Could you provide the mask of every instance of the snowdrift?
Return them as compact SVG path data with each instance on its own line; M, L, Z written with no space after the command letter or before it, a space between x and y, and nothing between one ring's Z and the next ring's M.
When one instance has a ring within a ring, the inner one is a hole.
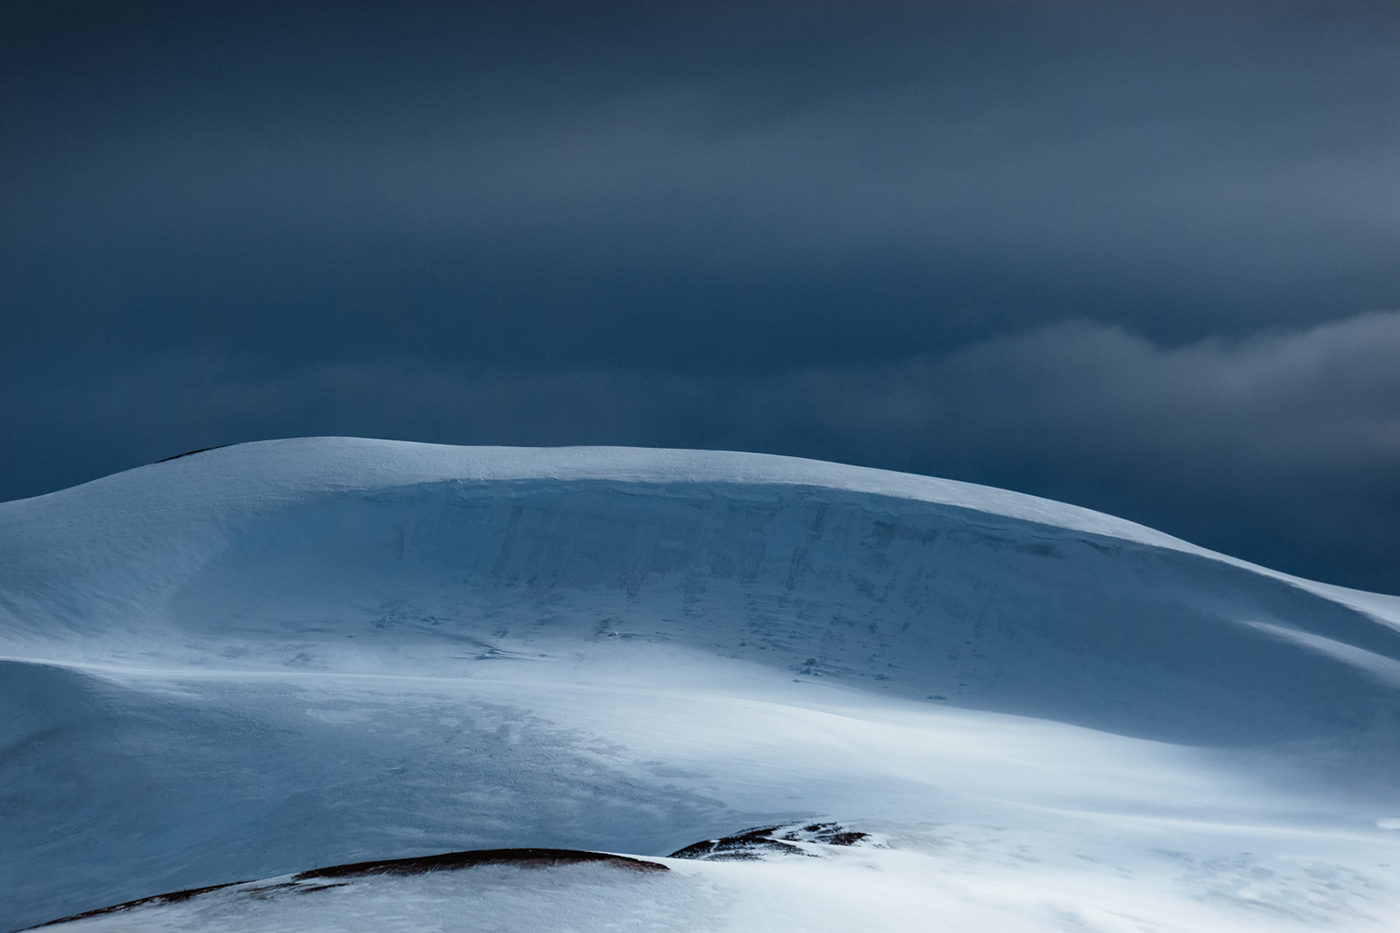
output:
M1155 898L1196 898L1201 860L1249 855L1239 877L1267 862L1280 894L1260 894L1275 922L1386 924L1400 916L1382 864L1392 857L1400 703L1400 600L1296 580L1088 510L967 484L764 455L606 448L543 450L444 447L341 438L243 444L155 464L59 493L0 505L0 897L0 930L167 891L277 876L319 865L478 848L536 846L656 855L765 821L824 817L866 821L929 859L1013 818L1024 829L978 851L1075 844L1099 867L1045 887L1068 902L995 919L999 929L1048 929L1064 911L1084 919L1109 878L1154 840L1196 867L1142 869ZM1297 853L1333 849L1348 878L1327 908L1309 899ZM1250 896L1225 896L1221 929L1249 929ZM993 919L967 906L968 930Z

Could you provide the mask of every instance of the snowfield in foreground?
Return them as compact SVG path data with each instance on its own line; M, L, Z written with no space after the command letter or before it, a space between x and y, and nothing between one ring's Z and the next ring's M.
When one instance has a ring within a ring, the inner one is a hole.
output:
M1379 931L1400 929L1400 599L1292 579L1098 513L985 487L781 457L679 450L462 448L322 437L241 445L158 463L48 496L0 504L0 931L95 911L52 930L484 930ZM455 856L423 870L314 869L490 849L624 854L628 859ZM773 845L708 844L759 827Z

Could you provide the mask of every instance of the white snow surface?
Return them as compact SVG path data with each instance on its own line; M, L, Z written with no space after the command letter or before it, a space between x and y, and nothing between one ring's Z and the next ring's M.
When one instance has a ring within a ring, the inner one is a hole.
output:
M614 448L461 448L336 437L244 444L155 464L50 495L0 504L0 931L165 892L256 879L271 880L69 922L73 930L708 930L1204 931L1400 929L1400 599L1297 580L1089 510L970 484L759 454ZM487 867L406 877L378 876L288 896L284 876L321 865L524 845L627 853L668 865L670 872L640 875L605 866ZM861 845L756 861L701 862L663 857L686 845L765 823L828 819L872 836Z

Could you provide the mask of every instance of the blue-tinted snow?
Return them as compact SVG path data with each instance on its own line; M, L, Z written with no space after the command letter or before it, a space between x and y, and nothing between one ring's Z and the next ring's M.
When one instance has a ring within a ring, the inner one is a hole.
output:
M1378 827L1400 815L1396 785L1400 652L1397 601L1278 576L1105 515L985 487L793 459L744 454L604 448L545 450L454 448L346 438L243 444L143 468L0 510L0 898L14 927L163 891L281 874L318 865L479 847L542 845L655 855L767 820L823 816L880 827L896 848L861 855L901 877L911 904L939 906L968 929L1109 929L1124 916L1165 929L1385 929L1396 921L1400 838ZM742 930L759 908L734 912L749 884L827 891L841 859L812 868L721 869L709 889Z

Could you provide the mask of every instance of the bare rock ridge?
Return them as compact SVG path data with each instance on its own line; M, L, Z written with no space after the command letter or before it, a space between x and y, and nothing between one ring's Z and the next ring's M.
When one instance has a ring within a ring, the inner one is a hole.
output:
M49 921L29 929L51 927L85 919L184 903L214 892L263 900L276 896L303 895L331 889L342 885L314 883L324 881L338 882L376 876L407 876L503 865L529 869L542 869L568 865L592 864L638 872L666 872L667 866L657 861L603 852L528 847L454 852L426 856L358 862L302 871L285 880L231 882L150 896ZM671 854L670 858L713 861L751 861L776 856L795 855L813 857L813 846L852 846L869 837L868 833L849 830L832 821L752 828L729 836L697 842Z
M304 881L327 878L344 878L374 875L407 875L435 871L451 871L488 865L507 864L530 868L540 868L566 864L599 863L635 871L666 871L665 865L621 855L573 850L525 847L519 848L480 850L446 853L438 855L360 862L309 870L296 874L294 881Z
M491 865L507 865L530 869L541 869L565 865L594 864L634 871L668 871L662 863L608 853L527 847L443 853L437 855L362 862L318 868L301 872L286 880L232 882L150 896L49 921L28 929L51 927L90 918L184 903L215 892L249 897L260 900L287 894L302 895L332 889L339 885L308 883L326 879L351 879L375 876L407 876L433 872L456 871Z

